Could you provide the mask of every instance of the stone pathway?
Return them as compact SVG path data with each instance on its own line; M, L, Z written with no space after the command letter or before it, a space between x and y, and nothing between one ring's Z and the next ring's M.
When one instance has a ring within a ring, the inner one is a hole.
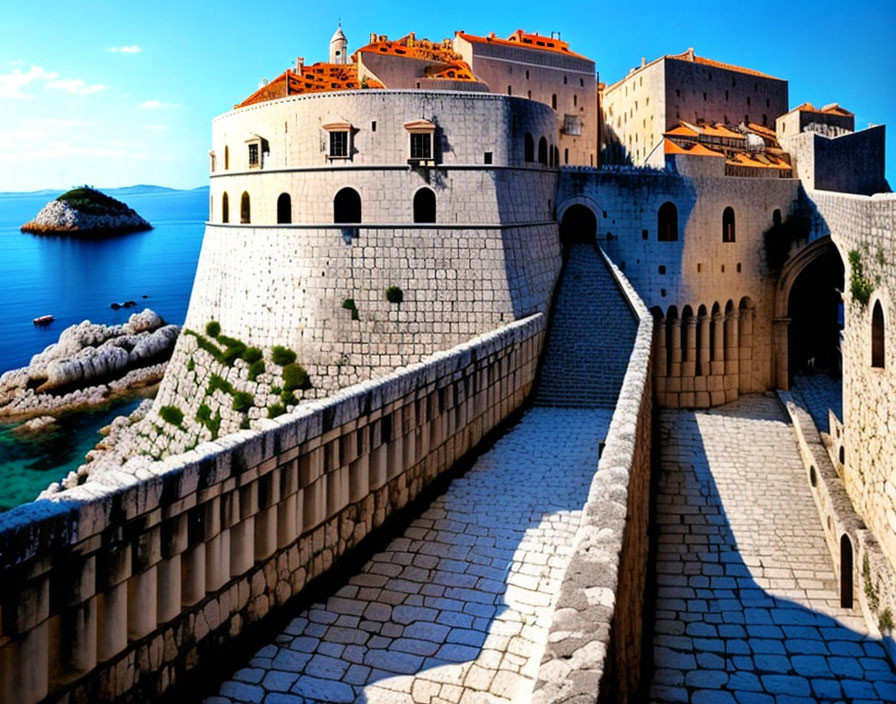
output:
M544 647L552 607L598 460L598 443L604 439L612 411L534 408L463 476L459 478L383 552L377 554L324 603L315 604L297 616L287 628L220 687L218 695L205 699L206 704L261 701L265 704L304 704L314 702L361 702L389 704L459 702L466 704L529 701Z
M795 375L791 387L791 391L795 398L802 398L804 408L810 413L818 431L830 432L828 420L828 409L833 410L836 416L842 421L842 380L833 378L824 372L818 372L811 375Z
M696 704L792 704L812 702L896 702L896 676L880 644L867 636L859 612L840 608L833 568L791 429L775 399L763 396L746 396L736 402L707 412L663 411L661 418L662 463L658 501L659 545L657 565L658 594L654 640L655 668L650 696L654 702L692 702Z

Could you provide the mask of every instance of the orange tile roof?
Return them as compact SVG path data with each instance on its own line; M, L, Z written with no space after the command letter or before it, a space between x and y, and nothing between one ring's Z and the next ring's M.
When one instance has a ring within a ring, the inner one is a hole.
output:
M853 117L853 113L843 108L836 103L826 105L819 109L810 103L806 102L798 106L790 111L810 112L826 114L834 114L847 117Z
M777 143L776 133L775 130L767 126L760 125L756 123L751 122L747 124L747 128L765 138L773 140Z
M302 67L301 74L290 69L257 90L245 100L235 106L237 108L299 94L330 91L354 90L360 88L357 64L333 64L322 62ZM367 88L375 89L384 87L381 83L372 79L367 82Z
M669 139L664 139L664 153L668 155L688 154L688 150L685 149L678 145L673 141Z
M697 137L699 133L689 127L682 125L680 125L668 131L664 134L669 135L684 137Z
M692 54L688 51L675 55L666 55L661 58L686 61L692 61L688 56L693 56L693 62L700 64L755 76L765 78L776 80L783 80L767 74L751 69L721 62Z
M526 33L522 29L518 29L511 36L506 39L497 38L493 33L486 37L468 34L462 31L456 32L457 36L471 42L493 44L518 47L529 49L550 51L585 60L592 61L586 57L570 50L568 43L562 40L535 34Z
M699 143L696 143L688 152L689 155L718 157L723 157L724 155L711 149L710 149Z

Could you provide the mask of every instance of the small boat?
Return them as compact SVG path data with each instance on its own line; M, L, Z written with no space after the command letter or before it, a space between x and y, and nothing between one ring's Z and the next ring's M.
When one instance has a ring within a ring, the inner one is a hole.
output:
M45 315L33 319L33 324L39 326L43 326L48 325L54 321L54 315Z

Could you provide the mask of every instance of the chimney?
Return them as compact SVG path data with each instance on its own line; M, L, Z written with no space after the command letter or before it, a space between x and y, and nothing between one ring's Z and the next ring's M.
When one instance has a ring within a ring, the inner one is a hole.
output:
M295 73L301 77L303 73L304 61L304 57L297 57L295 67Z
M693 62L695 59L695 52L693 47L691 47L687 49L686 55L686 59L689 61Z
M410 32L408 36L407 46L408 45L410 47L414 46L415 40L415 34L414 32Z
M370 33L370 43L375 43L377 40L377 35L374 33Z
M642 57L641 60L641 66L642 68L646 66L646 57Z

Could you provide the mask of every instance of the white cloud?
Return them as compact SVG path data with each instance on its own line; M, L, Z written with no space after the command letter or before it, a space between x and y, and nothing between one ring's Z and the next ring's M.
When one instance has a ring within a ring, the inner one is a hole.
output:
M154 99L144 101L138 105L138 108L147 110L162 109L172 109L179 108L181 105L166 102Z
M111 53L115 53L134 54L140 53L144 50L140 46L136 45L125 45L127 46L111 47L107 48L106 51Z
M49 88L66 92L75 95L88 95L100 92L107 89L107 86L99 84L88 85L83 79L61 79L52 81L47 84Z
M39 66L32 65L27 72L23 72L20 68L16 67L10 73L0 74L0 98L20 99L34 97L29 93L22 90L35 82L50 81L58 79L58 73L46 70Z

